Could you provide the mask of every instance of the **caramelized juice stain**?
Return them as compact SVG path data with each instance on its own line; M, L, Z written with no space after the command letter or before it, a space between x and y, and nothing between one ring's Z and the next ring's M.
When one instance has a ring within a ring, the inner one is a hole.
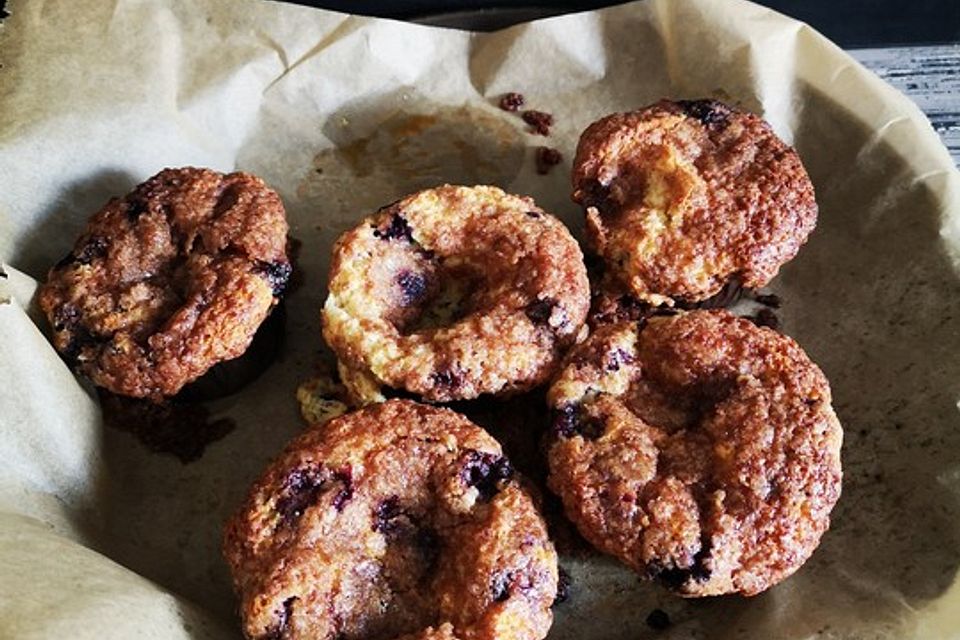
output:
M326 132L336 143L335 147L321 151L315 157L301 195L318 197L330 186L339 185L342 189L344 180L369 180L370 185L355 185L356 188L394 198L409 192L443 183L466 184L504 184L510 182L520 170L524 152L522 135L513 124L496 115L468 106L446 107L427 113L394 112L362 134L358 133L359 126L354 124L359 118L342 118Z

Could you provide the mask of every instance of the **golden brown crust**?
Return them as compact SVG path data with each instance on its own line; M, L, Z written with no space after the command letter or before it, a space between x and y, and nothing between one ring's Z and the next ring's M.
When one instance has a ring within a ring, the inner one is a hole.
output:
M784 263L794 257L816 225L817 209L812 185L796 152L777 137L770 126L759 117L711 100L680 102L663 101L634 112L610 115L590 125L582 134L573 165L573 199L586 208L588 240L635 296L656 304L678 300L697 302L715 294L735 275L745 287L758 288L770 281Z
M546 635L552 620L550 609L557 590L557 558L545 526L529 495L519 485L497 442L473 423L453 412L403 400L394 400L333 419L322 427L311 428L290 445L255 484L246 503L226 525L224 549L240 597L244 632L248 638L372 638L540 639Z
M829 524L829 514L841 492L841 427L833 411L828 381L793 340L721 310L652 317L642 322L606 325L572 351L547 396L554 413L554 438L548 452L550 488L562 498L568 516L592 544L613 555L644 576L656 579L687 597L737 592L753 596L789 576L809 558Z
M120 395L158 399L173 395L218 362L241 356L278 298L291 270L285 251L287 227L282 201L259 178L244 173L221 174L207 169L185 168L164 170L121 199L113 199L92 217L70 254L53 268L39 293L39 303L54 330L54 345L75 369L100 386Z
M479 395L523 391L546 381L556 368L563 353L577 339L589 307L589 286L580 248L561 222L538 208L531 199L510 195L496 188L445 186L416 193L380 211L340 237L333 250L328 297L323 312L323 335L354 381L366 380L408 390L434 402L473 398Z

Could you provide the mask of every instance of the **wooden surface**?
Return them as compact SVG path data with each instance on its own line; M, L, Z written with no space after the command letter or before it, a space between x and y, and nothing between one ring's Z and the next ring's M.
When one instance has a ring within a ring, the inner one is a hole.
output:
M882 78L914 100L927 116L952 155L954 162L960 165L960 43L948 45L860 49L849 50L851 55Z

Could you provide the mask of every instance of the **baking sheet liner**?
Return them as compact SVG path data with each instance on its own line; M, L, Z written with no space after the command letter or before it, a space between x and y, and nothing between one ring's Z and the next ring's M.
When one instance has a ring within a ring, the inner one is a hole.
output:
M960 638L960 415L960 177L927 121L911 103L804 24L740 0L651 0L478 34L351 16L274 3L227 0L14 0L0 30L0 253L7 274L0 284L0 636L14 638L237 638L234 600L219 550L221 524L271 457L301 428L293 390L311 374L321 343L318 318L331 242L360 217L413 190L441 183L492 183L531 196L581 234L581 216L569 198L569 164L578 134L592 119L664 98L719 97L760 113L797 147L815 183L821 211L817 232L771 286L785 300L780 319L829 376L845 433L843 494L819 551L794 577L759 597L681 601L597 555L577 553L561 559L574 578L571 600L557 608L552 638ZM305 283L287 299L288 331L284 355L242 393L212 403L213 415L230 417L237 427L192 464L150 452L128 433L104 428L94 393L73 377L44 337L45 325L31 304L36 279L68 251L87 217L107 200L168 165L253 171L281 192L300 251ZM518 117L495 108L496 99L506 91L521 91L530 107L554 113L556 124L549 139L532 135ZM535 173L534 147L544 144L561 149L565 162L544 177ZM673 625L654 633L643 621L655 606L668 611Z

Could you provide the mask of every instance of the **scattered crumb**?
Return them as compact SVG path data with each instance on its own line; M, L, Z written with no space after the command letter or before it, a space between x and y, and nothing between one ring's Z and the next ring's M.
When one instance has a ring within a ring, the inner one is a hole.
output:
M347 412L348 408L347 404L341 400L344 392L343 387L329 376L319 376L306 381L297 388L296 395L299 404L302 417L310 425L322 424L334 418Z
M515 92L509 92L502 96L499 102L500 109L510 112L516 112L524 105L525 99L522 94Z
M548 136L550 132L550 128L554 122L553 116L549 113L535 110L527 110L522 113L522 118L531 128L531 132L544 136Z
M669 616L666 612L659 608L651 611L646 620L646 624L652 629L659 631L666 630L671 624Z
M536 150L535 158L536 162L537 173L543 175L548 174L553 167L562 162L563 158L562 154L556 149L544 146L538 146Z

